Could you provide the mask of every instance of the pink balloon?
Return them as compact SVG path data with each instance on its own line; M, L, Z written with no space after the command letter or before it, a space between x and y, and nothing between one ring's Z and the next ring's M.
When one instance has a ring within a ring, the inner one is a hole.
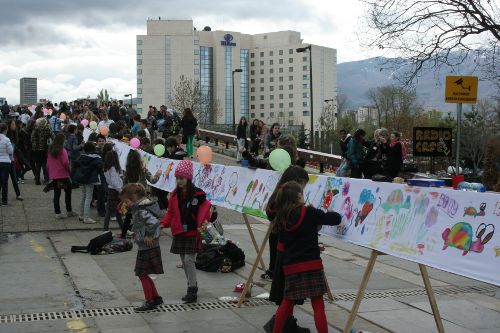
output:
M42 111L45 115L46 114L48 113L48 109L47 108L43 108Z
M90 122L86 119L83 119L81 122L81 124L85 127L87 127L89 123Z
M139 148L140 144L140 140L136 138L132 138L130 141L130 146L134 148Z

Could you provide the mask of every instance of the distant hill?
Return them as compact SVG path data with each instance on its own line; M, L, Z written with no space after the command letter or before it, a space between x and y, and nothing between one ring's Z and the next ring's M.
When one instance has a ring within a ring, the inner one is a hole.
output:
M362 105L369 105L370 102L367 96L367 91L371 88L399 83L391 77L395 75L389 70L381 70L381 64L385 59L378 57L359 61L341 63L337 65L337 74L338 94L345 94L348 99L348 107L354 109ZM417 84L417 95L420 103L425 107L432 107L445 112L456 110L455 104L444 103L445 77L448 75L458 75L457 73L453 73L451 69L442 68L439 77L436 77L434 72L424 72ZM492 82L486 82L480 81L478 89L478 98L492 96L497 94L496 89ZM474 75L478 76L478 74L473 72L473 63L472 62L463 64L461 75ZM470 109L464 105L464 110Z

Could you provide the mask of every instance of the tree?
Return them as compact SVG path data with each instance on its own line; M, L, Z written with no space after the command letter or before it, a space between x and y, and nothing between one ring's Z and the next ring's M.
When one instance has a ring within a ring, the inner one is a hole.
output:
M307 149L308 147L308 135L306 132L305 128L304 123L302 123L299 131L298 138L297 146L298 148Z
M220 111L220 104L218 99L213 98L211 91L203 92L201 91L199 82L181 75L178 81L175 83L171 93L168 97L169 102L173 109L181 113L187 108L190 108L195 116L201 124L207 125L206 124L215 122Z
M491 135L490 127L483 116L474 110L474 112L464 113L464 119L462 123L461 130L460 146L461 148L461 157L471 160L474 172L476 175L483 160L485 146Z
M104 102L108 102L109 98L109 96L107 90L108 89L101 89L101 90L97 96L98 103L101 104Z
M421 71L427 69L438 70L443 64L456 68L470 56L474 57L476 64L484 70L485 76L500 86L500 74L498 59L500 51L500 2L488 0L362 0L367 6L366 18L368 29L359 40L369 49L377 48L386 51L392 59L387 63L388 67L398 67L409 63L409 67L403 70L402 80L405 85L412 83L418 76Z

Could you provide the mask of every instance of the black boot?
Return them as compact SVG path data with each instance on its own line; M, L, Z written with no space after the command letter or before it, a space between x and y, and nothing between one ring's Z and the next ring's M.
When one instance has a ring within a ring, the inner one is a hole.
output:
M275 315L272 316L272 317L263 327L266 333L273 333L274 326L275 322Z
M308 333L311 331L307 328L303 328L297 325L297 320L296 318L292 316L286 321L285 326L283 330L284 333Z
M182 296L182 301L184 301L186 303L193 303L197 301L197 294L198 288L196 287L188 287L187 292L187 293L183 298Z
M153 310L157 307L154 301L149 301L151 302L145 301L142 306L135 308L134 309L135 312L144 312Z
M163 304L163 298L160 296L156 296L158 297L154 297L153 302L154 302L156 306Z

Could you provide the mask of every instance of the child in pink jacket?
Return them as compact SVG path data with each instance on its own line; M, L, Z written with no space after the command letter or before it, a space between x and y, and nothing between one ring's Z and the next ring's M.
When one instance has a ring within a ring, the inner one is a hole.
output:
M51 180L51 187L53 187L54 193L54 197L53 201L56 219L61 219L65 217L72 217L77 215L72 210L71 195L72 197L72 184L70 178L70 167L67 150L64 148L65 140L65 136L62 132L55 136L54 140L50 146L48 152L46 167L47 167L49 179ZM61 212L59 198L60 200L61 190L64 190L65 194L65 201L67 214L62 216Z
M206 199L206 195L204 191L194 186L192 182L193 174L193 165L191 161L187 160L183 160L177 166L175 173L177 187L171 194L167 211L160 223L162 228L170 227L173 236L173 240L170 252L175 254L179 254L181 259L188 283L187 294L181 299L186 303L196 302L198 289L197 285L195 261L196 255L201 247L201 240L197 229L204 223L210 220L210 201Z

